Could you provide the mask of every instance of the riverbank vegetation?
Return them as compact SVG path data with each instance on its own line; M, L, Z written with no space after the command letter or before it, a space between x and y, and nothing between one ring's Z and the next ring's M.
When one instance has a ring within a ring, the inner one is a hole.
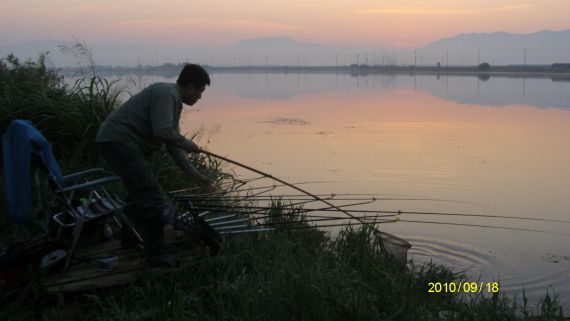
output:
M519 302L501 293L476 293L467 295L428 292L430 282L450 283L466 280L465 276L437 264L415 265L411 263L404 267L382 251L370 227L354 228L348 226L339 233L332 235L317 228L231 236L224 239L224 251L216 257L205 256L193 259L179 271L162 274L153 273L127 286L81 292L70 298L71 304L60 308L42 287L39 274L25 286L0 293L0 320L56 320L63 319L100 320L564 320L562 308L551 292L535 306L529 306L524 298ZM65 173L103 165L97 156L94 141L98 127L107 114L119 104L119 92L114 83L95 76L85 77L70 87L65 85L62 77L57 71L47 68L43 54L37 61L21 61L11 55L0 62L0 128L5 129L11 120L19 118L30 119L53 145L55 155ZM165 152L159 152L152 161L163 187L167 190L188 187L188 183L173 164ZM16 238L28 237L37 231L30 228L15 227L9 222L2 190L0 216L0 247ZM192 161L216 179L222 168L220 163L201 156L194 156Z

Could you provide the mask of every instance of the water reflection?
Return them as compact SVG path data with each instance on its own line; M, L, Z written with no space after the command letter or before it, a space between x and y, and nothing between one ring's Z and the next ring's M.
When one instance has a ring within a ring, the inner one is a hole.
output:
M570 82L565 79L553 78L544 78L481 76L412 75L390 74L359 76L352 76L348 74L216 74L214 79L219 79L223 86L233 91L241 97L280 100L290 99L305 94L356 88L380 90L391 88L408 88L427 92L435 96L465 104L471 104L487 106L503 106L517 104L522 104L544 108L570 108Z
M551 108L570 109L570 78L557 76L545 77L459 76L439 74L380 74L360 75L321 73L217 73L212 75L214 87L232 92L242 98L277 100L287 100L310 94L358 89L365 91L385 91L397 88L424 91L434 96L466 105L501 107L511 105L524 105L542 108ZM168 78L158 75L120 75L108 74L103 76L111 80L120 79L121 89L133 94L151 83L160 81L175 82L177 78ZM69 77L65 79L70 86L77 78ZM128 95L122 97L127 100Z

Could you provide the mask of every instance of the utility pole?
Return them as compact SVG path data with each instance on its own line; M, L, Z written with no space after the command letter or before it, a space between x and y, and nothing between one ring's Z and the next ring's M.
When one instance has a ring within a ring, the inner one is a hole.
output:
M478 50L478 57L477 64L479 67L480 63L480 50Z
M524 65L526 68L527 60L527 56L526 54L527 50L525 47L523 50L524 61Z
M417 65L417 51L414 51L414 67L418 66Z
M449 65L449 51L446 51L446 66L448 69Z

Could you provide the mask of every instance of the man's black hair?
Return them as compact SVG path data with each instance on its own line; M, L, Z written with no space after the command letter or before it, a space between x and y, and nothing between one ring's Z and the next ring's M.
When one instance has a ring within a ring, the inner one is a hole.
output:
M177 80L177 84L181 86L185 86L189 84L192 84L197 87L205 87L206 85L210 85L210 79L209 75L205 69L199 65L195 64L191 64L187 63L184 66Z

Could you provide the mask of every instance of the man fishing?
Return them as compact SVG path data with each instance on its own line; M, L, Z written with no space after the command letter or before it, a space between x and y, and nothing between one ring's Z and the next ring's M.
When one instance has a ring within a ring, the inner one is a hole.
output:
M147 264L151 266L175 266L179 263L175 257L167 255L163 252L164 236L162 212L165 204L158 180L151 170L147 160L150 155L164 145L175 162L202 190L209 191L213 188L210 179L201 173L190 163L187 153L197 153L201 151L197 145L180 134L179 124L183 103L192 106L199 100L210 80L208 73L201 66L194 64L186 64L181 71L176 83L155 83L145 88L111 113L102 124L96 138L97 147L100 155L109 167L120 176L132 202L126 208L126 214L134 221L135 227L143 240Z

